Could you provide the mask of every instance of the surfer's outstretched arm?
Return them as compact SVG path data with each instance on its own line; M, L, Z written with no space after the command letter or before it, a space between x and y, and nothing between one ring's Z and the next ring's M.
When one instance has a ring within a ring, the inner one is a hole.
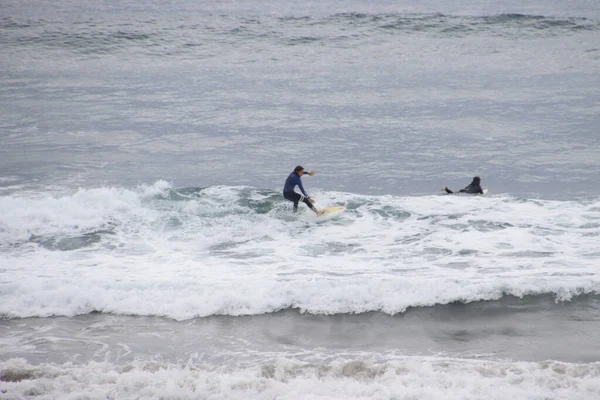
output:
M444 185L441 189L442 191L446 191L446 193L451 194L455 193L454 192L450 190L450 189L445 186Z

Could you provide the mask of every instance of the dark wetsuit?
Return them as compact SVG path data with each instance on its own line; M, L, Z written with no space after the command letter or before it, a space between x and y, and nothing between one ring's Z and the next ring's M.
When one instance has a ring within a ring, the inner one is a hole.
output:
M310 197L306 193L303 187L302 183L301 178L296 172L292 172L286 180L283 191L283 196L288 200L294 202L294 210L296 211L298 208L298 203L301 201L305 203L311 210L316 211L315 207L309 201ZM302 193L302 195L294 191L294 190L297 185Z
M465 188L458 191L458 193L479 194L483 194L483 190L480 184L481 179L479 178L481 177L474 177L472 182ZM445 191L449 194L455 193L446 187Z

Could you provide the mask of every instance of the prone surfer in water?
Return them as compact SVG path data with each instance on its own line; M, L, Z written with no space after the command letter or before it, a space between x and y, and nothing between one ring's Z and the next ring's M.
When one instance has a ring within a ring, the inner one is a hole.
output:
M458 193L477 194L484 194L484 192L480 184L481 183L481 179L479 176L475 176L477 177L474 177L472 182L468 186L463 189L459 190ZM446 191L446 193L450 194L455 193L445 186L444 185L441 189L442 191Z
M284 198L294 203L294 211L298 211L298 203L301 201L305 203L311 210L320 215L320 211L313 206L314 201L305 191L302 184L301 177L305 174L303 166L297 166L294 170L288 177L285 182L283 193ZM295 187L298 186L302 194L295 192ZM306 174L312 176L316 174L310 171Z

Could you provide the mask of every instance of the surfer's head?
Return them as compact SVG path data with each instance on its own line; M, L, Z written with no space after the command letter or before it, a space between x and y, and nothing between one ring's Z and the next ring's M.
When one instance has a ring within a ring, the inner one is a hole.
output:
M304 172L304 168L301 166L296 166L294 170L295 173L299 174Z
M472 184L475 184L479 185L481 181L481 178L478 176L477 176L473 178L473 180Z

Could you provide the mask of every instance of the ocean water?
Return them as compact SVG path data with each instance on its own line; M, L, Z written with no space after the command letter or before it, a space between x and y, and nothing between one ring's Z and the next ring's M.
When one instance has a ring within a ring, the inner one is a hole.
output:
M262 1L30 1L4 0L0 8L0 399L545 399L600 399L600 9L596 1ZM285 178L298 163L317 173L302 180L319 207L344 205L344 214L318 218L302 204L297 214L280 194ZM489 192L484 196L444 195L440 186L461 189L477 174Z

